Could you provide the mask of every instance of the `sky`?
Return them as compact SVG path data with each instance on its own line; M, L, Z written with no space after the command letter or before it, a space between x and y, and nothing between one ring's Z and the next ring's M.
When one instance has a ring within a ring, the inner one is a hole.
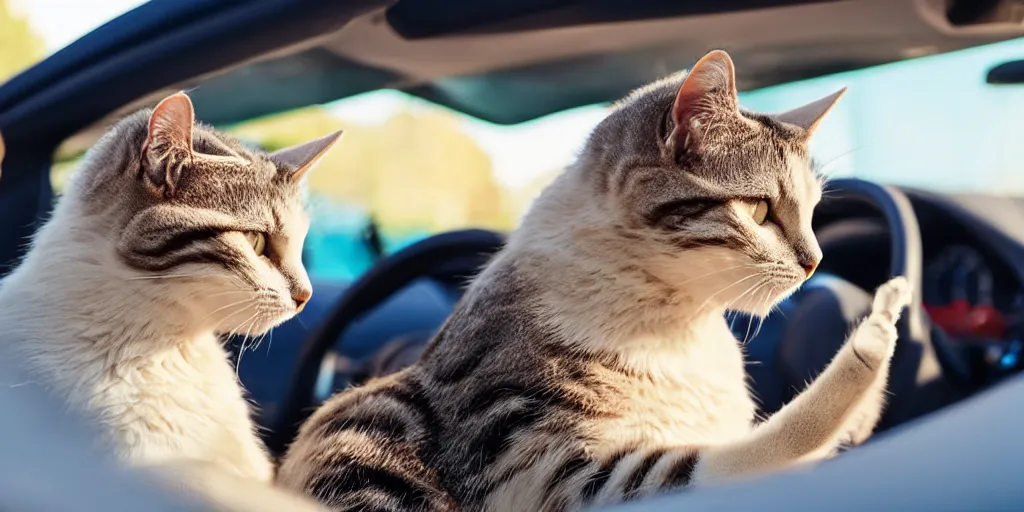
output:
M42 37L47 48L51 52L58 50L107 21L143 3L142 0L7 0L16 13L27 15L29 22L37 34Z

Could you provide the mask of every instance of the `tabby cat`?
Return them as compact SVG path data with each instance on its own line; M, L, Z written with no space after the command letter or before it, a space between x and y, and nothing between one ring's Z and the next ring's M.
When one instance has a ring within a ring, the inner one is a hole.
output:
M118 459L137 466L164 466L166 471L202 473L204 484L223 470L223 480L243 479L267 485L273 478L273 464L254 428L248 404L218 334L258 335L296 314L313 293L301 261L301 247L309 223L303 209L302 177L339 137L340 133L267 155L195 121L193 107L185 93L168 96L153 111L143 110L122 120L91 148L51 217L37 233L24 260L0 284L0 339L26 359L37 380L71 407L97 423L105 436L104 444Z
M830 365L804 392L766 421L756 422L755 405L748 391L741 348L723 318L727 308L762 315L812 275L822 256L811 228L811 214L821 195L821 184L808 159L808 139L840 93L780 115L758 114L739 109L732 60L719 50L704 56L688 74L669 77L631 94L594 130L577 162L542 193L507 244L472 285L416 365L330 399L303 426L281 465L277 481L337 510L472 510L505 511L573 510L625 501L688 485L763 473L830 456L845 441L867 437L879 418L889 362L896 340L895 322L910 298L906 279L896 278L877 290L871 314L853 333Z

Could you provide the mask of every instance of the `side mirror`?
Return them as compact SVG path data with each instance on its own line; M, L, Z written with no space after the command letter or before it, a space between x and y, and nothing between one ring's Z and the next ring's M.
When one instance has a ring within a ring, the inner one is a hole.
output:
M1015 60L999 64L989 70L986 77L987 84L1002 85L1024 84L1024 60Z

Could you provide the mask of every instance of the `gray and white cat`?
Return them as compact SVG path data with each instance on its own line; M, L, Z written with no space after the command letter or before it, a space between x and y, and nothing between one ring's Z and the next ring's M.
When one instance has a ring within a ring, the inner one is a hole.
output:
M672 76L629 95L592 133L578 161L542 193L508 243L476 280L419 361L407 369L332 398L305 423L281 465L278 481L337 510L478 510L501 511L570 510L624 501L674 488L772 471L830 456L846 439L867 437L880 416L889 361L897 338L894 323L910 299L907 281L898 277L878 289L871 314L853 333L830 365L806 390L771 418L757 423L740 347L723 318L727 308L763 316L811 275L822 257L811 228L812 212L821 195L821 185L809 162L808 139L839 93L781 115L756 114L739 109L732 61L725 52L706 54L687 75Z
M155 109L141 111L122 120L92 147L52 215L35 236L23 262L0 283L0 339L28 362L29 369L43 386L98 425L105 444L117 459L135 466L157 466L179 474L190 473L197 483L251 481L269 488L274 466L254 427L242 389L217 334L258 335L296 314L311 296L311 286L301 261L301 248L309 223L303 208L303 175L338 139L340 132L269 156L195 121L189 97L180 93L165 98Z

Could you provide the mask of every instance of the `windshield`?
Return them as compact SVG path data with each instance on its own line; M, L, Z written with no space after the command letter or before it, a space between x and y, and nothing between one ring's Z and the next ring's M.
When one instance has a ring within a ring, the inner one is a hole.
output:
M379 91L325 105L245 123L229 131L272 150L340 128L347 130L342 144L327 157L310 178L313 222L307 245L309 271L316 277L351 279L365 271L376 258L436 232L472 227L512 230L537 193L571 162L591 129L607 114L607 105L587 106L515 126L495 126L395 91ZM1024 180L1013 173L1024 156L1021 144L1012 142L1024 132L1024 87L986 85L983 78L990 67L1003 61L1024 56L1024 39L741 93L741 102L750 109L770 112L788 109L847 86L849 91L819 129L812 144L816 158L830 177L855 177L940 191L1024 194Z
M497 126L471 118L395 91L379 91L325 105L269 117L226 129L230 133L272 151L340 128L345 131L341 144L327 155L309 177L312 226L306 242L310 272L317 276L349 279L363 272L376 258L429 235L448 230L475 227L504 231L512 229L535 195L569 163L591 129L605 115L606 106L586 107L515 126Z
M473 227L504 231L514 228L534 197L573 159L593 127L607 114L608 105L594 105L563 112L520 125L498 126L434 105L397 91L379 91L221 128L269 151L313 138L340 128L345 130L343 141L310 176L312 225L306 246L307 267L314 278L350 280L360 275L381 256L437 232ZM741 93L742 105L757 111L781 111L846 87L850 88L818 130L812 144L815 156L829 177L857 177L888 183L945 191L1024 195L1024 180L1013 173L1024 154L1016 140L1024 130L1024 86L992 86L983 81L989 68L1003 61L1024 57L1024 39L1016 40ZM140 4L141 0L101 2L103 9L81 6L70 13L60 0L0 0L0 41L13 38L25 52L1 52L0 72L14 72L64 45L102 21ZM82 153L57 153L52 182L58 194ZM913 50L926 55L930 48Z

